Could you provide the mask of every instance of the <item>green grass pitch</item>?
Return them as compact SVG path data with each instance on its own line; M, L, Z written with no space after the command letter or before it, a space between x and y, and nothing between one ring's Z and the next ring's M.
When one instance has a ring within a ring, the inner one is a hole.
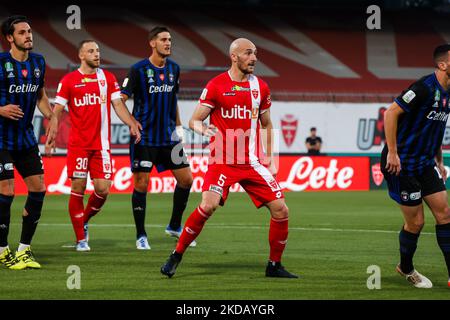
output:
M38 260L44 267L40 270L13 271L0 267L0 299L241 299L446 299L450 297L444 260L435 240L434 222L427 208L426 225L420 238L415 260L415 267L433 281L435 287L430 290L415 289L394 271L398 258L398 232L402 224L400 211L384 191L364 192L285 193L290 211L290 229L288 245L282 260L289 271L299 274L301 279L271 279L263 277L269 249L268 242L269 212L264 208L257 211L246 194L231 194L225 207L219 209L207 223L199 238L197 247L188 249L174 277L170 280L160 274L159 269L174 247L176 241L163 233L170 216L172 194L152 194L148 195L146 224L152 250L139 252L135 247L135 232L129 195L111 195L100 214L92 220L90 230L91 252L77 252L72 248L74 236L67 209L68 196L47 196L42 216L32 247ZM13 206L9 242L12 249L16 249L20 231L20 214L25 198L16 196ZM381 290L369 290L366 285L369 265L378 265L381 271ZM71 265L78 265L81 271L81 289L68 290L66 283L69 276L66 269ZM193 210L200 200L200 194L192 194L184 218Z

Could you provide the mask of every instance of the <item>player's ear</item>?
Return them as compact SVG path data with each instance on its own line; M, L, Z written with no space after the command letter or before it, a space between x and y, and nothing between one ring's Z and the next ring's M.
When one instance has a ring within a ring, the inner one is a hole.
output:
M13 43L14 41L13 35L7 34L6 36L6 40L10 43Z

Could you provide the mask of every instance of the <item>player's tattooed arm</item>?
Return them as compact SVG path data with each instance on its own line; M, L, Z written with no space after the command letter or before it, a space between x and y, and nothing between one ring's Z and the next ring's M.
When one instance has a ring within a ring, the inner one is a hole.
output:
M388 172L392 174L399 175L401 170L401 166L400 159L397 152L397 134L398 120L400 116L404 111L397 102L393 102L384 114L384 126L386 139L386 143L388 147L387 161L386 168Z
M208 107L199 103L196 108L189 122L189 127L193 130L199 134L204 135L208 137L214 136L215 135L217 131L217 127L211 124L207 125L203 123L204 121L209 115L212 109Z
M58 127L58 120L53 111L50 104L49 99L44 88L41 88L38 93L38 99L37 104L38 108L45 118L49 120L49 124L46 130L46 134L47 138L46 144L53 145L56 138Z

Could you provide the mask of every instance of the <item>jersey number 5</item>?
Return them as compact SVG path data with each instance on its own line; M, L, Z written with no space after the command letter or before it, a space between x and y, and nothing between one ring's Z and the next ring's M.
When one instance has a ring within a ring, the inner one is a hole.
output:
M218 185L222 187L223 187L225 183L225 179L228 178L224 175L222 173L219 177L218 181Z

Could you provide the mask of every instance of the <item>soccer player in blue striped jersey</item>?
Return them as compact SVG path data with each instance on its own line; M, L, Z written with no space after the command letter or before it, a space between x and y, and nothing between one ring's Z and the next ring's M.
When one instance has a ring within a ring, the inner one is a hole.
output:
M159 172L171 170L177 182L173 197L173 206L171 219L165 231L168 234L178 238L181 234L181 226L182 214L186 207L193 179L191 171L179 137L183 133L177 103L177 95L179 86L180 68L174 61L169 58L172 48L172 40L169 30L165 27L156 26L149 33L149 44L152 50L150 57L138 62L132 66L127 77L123 83L121 92L123 100L134 97L133 116L143 127L140 143L135 144L130 140L130 151L131 169L133 173L134 187L132 198L133 213L136 226L137 239L136 243L137 249L150 249L144 225L146 210L146 197L149 181L149 175L154 165Z
M446 44L436 47L433 56L435 67L435 72L418 80L402 93L386 111L384 117L386 144L382 152L381 168L388 184L389 194L392 199L398 203L403 214L404 224L399 236L400 248L400 262L396 270L417 288L432 288L432 282L414 269L413 262L413 257L416 250L418 239L424 223L423 200L431 210L436 222L436 233L437 241L443 253L449 275L448 285L450 286L450 211L447 201L447 194L445 184L447 173L444 166L441 146L450 110L450 44Z
M57 120L53 113L44 88L45 61L42 55L30 52L33 47L33 41L32 30L29 22L25 16L11 16L2 23L1 30L11 48L9 52L0 53L0 262L11 269L40 268L40 264L36 261L30 247L31 241L39 221L46 189L44 182L44 174L42 160L34 133L32 121L36 105L44 116L51 121L47 133L47 142L52 143L56 135L57 125ZM8 245L8 236L12 203L14 196L14 166L23 178L28 190L28 195L23 212L22 232L19 246L16 253L11 252Z

